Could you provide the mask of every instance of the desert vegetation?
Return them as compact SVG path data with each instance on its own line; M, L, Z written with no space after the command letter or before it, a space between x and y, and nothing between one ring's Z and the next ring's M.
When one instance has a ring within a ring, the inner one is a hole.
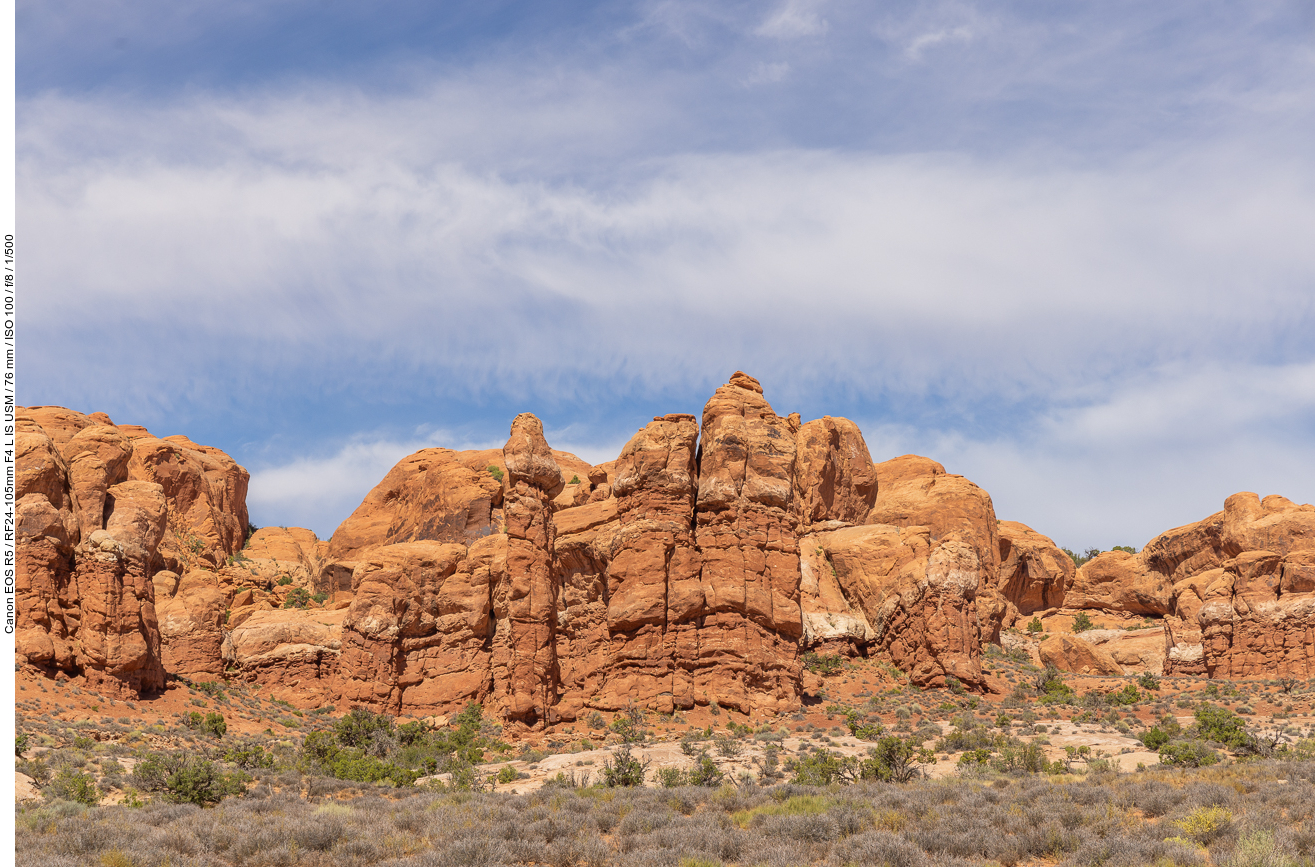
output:
M1303 865L1315 860L1315 762L1290 756L1198 769L1156 768L1133 774L1038 775L1016 770L896 783L870 780L824 786L793 784L654 787L577 787L561 781L522 795L352 783L284 768L255 769L248 790L207 809L192 802L155 799L143 805L90 806L62 797L18 813L19 865L493 865L498 864L603 865L933 865L1031 864L1130 865Z
M1272 681L1222 683L1154 676L1079 678L994 646L985 663L1013 692L994 696L916 687L885 662L821 655L807 662L823 680L824 702L767 721L708 707L698 721L629 707L530 736L505 730L474 704L449 719L399 720L361 708L305 713L262 696L240 681L186 684L187 709L149 724L136 706L131 717L69 720L39 710L28 689L19 692L19 769L42 793L17 809L19 865L496 865L936 865L940 864L1307 865L1315 863L1315 734L1310 725L1311 683Z

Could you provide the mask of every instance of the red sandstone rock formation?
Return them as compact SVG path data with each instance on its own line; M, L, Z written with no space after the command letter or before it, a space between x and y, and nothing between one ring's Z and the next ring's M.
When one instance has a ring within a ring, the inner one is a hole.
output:
M933 547L951 535L969 546L977 560L979 583L974 593L976 615L981 621L982 640L997 641L1000 629L1010 612L1006 600L995 588L999 578L999 551L997 521L989 494L963 476L947 474L940 463L915 455L906 455L876 465L879 494L866 522L870 524L887 524L899 527L926 526Z
M461 451L429 447L400 460L357 508L338 528L330 541L328 557L353 564L361 554L377 546L414 541L431 541L470 544L479 538L502 531L503 475L506 471L501 450Z
M707 402L700 425L689 415L660 416L634 436L616 461L595 467L549 447L536 417L519 415L501 453L427 449L400 461L327 543L305 530L267 528L242 545L246 473L225 455L180 437L157 439L143 429L47 406L21 413L18 451L19 651L29 662L76 671L126 692L159 688L166 671L208 678L233 670L299 703L338 699L394 712L451 714L472 700L522 725L574 719L591 709L619 710L632 702L664 712L714 701L749 713L796 708L802 684L798 653L807 646L884 654L921 685L953 678L982 687L981 644L1018 616L1057 609L1164 615L1164 671L1226 677L1314 673L1311 634L1315 597L1315 509L1276 497L1235 494L1220 514L1158 536L1141 554L1105 553L1077 571L1050 539L1018 523L998 523L986 492L924 457L907 456L873 466L860 431L846 419L778 417L753 378L739 372ZM1156 670L1161 657L1143 635L1106 629L1083 646L1067 635L1049 655L1071 671ZM326 593L324 608L282 609L292 591Z
M998 535L1000 558L998 590L1019 615L1029 615L1039 611L1063 607L1066 603L1066 590L1072 583L1076 570L1072 559L1054 544L1051 539L1018 522L1003 521L998 524Z
M698 702L714 701L746 711L758 706L773 710L797 706L799 686L798 639L802 636L796 520L791 512L796 450L796 424L777 416L763 397L760 384L739 371L709 399L702 414L695 540L702 559L700 577L705 603L698 638L699 666L694 675L694 692Z
M240 548L246 532L246 472L221 452L176 436L160 441L138 426L116 426L102 412L88 416L58 407L36 407L18 410L18 651L30 663L83 673L96 687L130 695L162 688L165 673L153 578L166 568L215 567ZM175 617L168 626L194 644L185 659L200 671L218 671L217 642L197 643L196 628L183 629ZM210 637L219 637L214 599L201 619L210 623Z
M269 690L273 697L305 707L320 707L338 702L343 698L338 682L338 661L341 650L342 624L348 612L344 609L273 610L251 611L241 622L225 633L222 654L226 667L240 672L240 676Z
M1041 660L1044 664L1053 665L1060 670L1083 674L1121 676L1125 672L1108 652L1076 636L1060 634L1049 638L1041 642L1039 650Z
M1105 552L1080 568L1064 601L1067 607L1163 615L1164 674L1245 677L1290 674L1306 678L1315 674L1315 582L1308 578L1315 553L1315 508L1272 495L1261 500L1255 493L1239 493L1228 498L1223 511L1156 537L1139 553Z
M1173 583L1168 576L1154 569L1143 555L1133 555L1123 551L1109 551L1098 555L1078 569L1065 597L1065 607L1072 609L1095 609L1142 614L1162 615L1169 612L1172 601Z
M579 547L578 537L565 536L567 512L559 513L558 569L580 596L568 600L565 610L580 650L598 647L602 670L586 664L577 676L581 687L593 684L592 706L618 710L632 701L664 711L691 707L698 700L696 672L700 671L698 619L704 610L704 591L700 581L701 558L692 531L697 473L695 448L698 428L692 415L676 414L656 418L627 443L614 465L612 488L617 519L595 531L594 556L572 555ZM587 569L571 569L573 562L588 563ZM576 701L590 697L586 690Z
M339 689L345 701L379 707L394 713L405 709L441 710L458 709L470 701L482 701L490 690L491 575L490 560L505 558L505 537L479 539L470 551L458 543L414 542L377 547L358 562L353 578L355 597L341 625L341 658L337 670Z
M980 579L979 563L972 546L953 534L933 542L931 532L924 526L898 527L884 523L817 533L803 539L803 545L821 559L820 569L830 571L849 604L863 614L857 627L869 631L871 642L919 684L944 684L948 675L972 686L982 685L980 628L974 602Z
M553 555L556 531L552 516L552 500L565 487L562 474L544 438L541 422L534 415L524 412L515 418L504 454L507 471L504 503L507 579L494 593L495 630L492 661L495 683L506 696L504 712L510 718L526 722L548 719L548 710L557 703L559 687L555 635L557 623L558 587L553 575Z

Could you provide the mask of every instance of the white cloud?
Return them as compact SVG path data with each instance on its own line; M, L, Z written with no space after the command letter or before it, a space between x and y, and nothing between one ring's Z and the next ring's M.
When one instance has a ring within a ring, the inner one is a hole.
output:
M912 40L905 49L905 55L914 60L920 60L925 51L931 48L949 43L967 43L972 41L975 35L968 26L956 26L958 27L937 30L919 35Z
M1315 463L1311 463L1309 433L1315 423L1315 364L1308 363L1226 366L1146 371L1130 382L1110 384L1108 394L1084 405L1046 410L1032 425L996 436L875 423L863 426L875 461L912 451L942 461L949 472L965 475L990 492L1001 520L1020 520L1073 549L1127 545L1142 546L1160 532L1205 518L1223 507L1224 498L1241 490L1280 494L1298 502L1315 502Z
M1311 164L1254 152L1250 142L1144 154L1096 168L1074 169L1021 158L986 160L943 155L901 156L793 150L735 155L694 155L647 162L642 171L595 186L492 173L448 156L449 142L432 140L434 111L452 107L446 98L365 102L293 98L250 106L201 101L138 116L120 145L110 128L129 112L51 99L29 108L20 173L30 282L63 289L32 299L29 323L79 323L92 308L101 322L156 322L165 342L174 323L187 322L187 342L254 341L294 354L330 348L343 363L389 355L409 364L466 372L473 365L492 383L517 378L549 388L570 372L636 369L652 381L681 382L689 371L757 363L798 378L798 358L772 360L771 343L795 342L813 376L917 392L951 376L964 391L1072 387L1128 367L1172 360L1263 357L1266 345L1233 337L1282 329L1310 316L1309 285L1315 277L1315 202L1303 192L1315 179ZM177 145L143 161L136 141L177 138ZM68 148L80 129L103 151L92 159ZM447 126L472 126L474 117L462 115Z
M786 0L754 31L758 35L785 40L824 35L828 29L828 24L819 11L823 4L822 0Z
M890 443L929 453L987 485L1004 509L1073 545L1123 543L1213 511L1231 489L1265 486L1299 500L1307 478L1315 272L1315 164L1309 155L1310 57L1258 39L1189 39L1165 52L1151 38L1178 18L1162 10L1117 27L986 17L967 4L931 2L881 25L875 46L867 7L792 3L773 7L759 34L796 42L775 46L753 36L758 7L705 12L692 3L655 3L646 31L621 34L626 57L575 63L545 49L535 67L503 58L387 94L322 83L218 96L195 90L154 104L100 90L82 98L53 92L20 104L19 187L24 234L24 389L58 388L91 406L127 392L161 410L276 417L289 393L331 402L364 394L420 413L437 397L572 400L599 406L714 386L739 367L762 378L774 403L856 415L846 405L907 407L909 427L893 429L887 416L864 424ZM252 509L328 532L415 442L369 437L256 474ZM563 430L555 436L594 462L615 457L622 420L601 431ZM1271 65L1224 75L1249 50Z

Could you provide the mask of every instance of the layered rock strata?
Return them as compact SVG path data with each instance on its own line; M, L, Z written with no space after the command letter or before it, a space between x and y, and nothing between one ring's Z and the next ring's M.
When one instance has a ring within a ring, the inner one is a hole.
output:
M156 606L155 575L218 566L240 548L246 536L246 471L218 450L196 444L183 437L156 438L138 426L116 426L104 413L85 415L57 407L31 407L17 412L17 650L21 661L84 675L96 688L131 696L163 688L166 658ZM216 669L218 643L197 649L205 670Z

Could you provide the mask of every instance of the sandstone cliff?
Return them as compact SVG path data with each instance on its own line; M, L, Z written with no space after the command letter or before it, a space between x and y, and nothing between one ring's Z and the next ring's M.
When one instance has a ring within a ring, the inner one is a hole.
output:
M550 447L537 417L517 415L504 449L466 452L427 448L399 462L327 542L299 528L266 528L246 537L246 471L217 449L51 406L21 410L18 434L18 649L22 663L83 674L97 687L132 695L161 688L167 675L245 678L301 705L338 701L399 713L448 714L475 700L506 720L533 727L635 704L665 712L715 703L751 714L795 709L807 696L800 655L807 650L887 658L922 686L956 681L986 689L981 646L1033 613L1066 633L1077 613L1090 610L1112 628L1053 638L1039 649L1046 662L1090 673L1148 670L1219 677L1315 675L1315 509L1275 497L1234 494L1219 514L1157 536L1141 553L1108 552L1077 568L1052 540L1022 524L998 521L988 493L930 459L909 455L874 464L858 427L846 419L778 416L755 379L738 372L695 415L659 415L632 437L616 460L596 467Z
M218 566L241 547L246 535L246 471L218 450L196 444L183 437L156 438L138 426L116 426L102 412L88 416L55 406L18 409L17 458L17 651L21 662L83 674L97 688L130 694L162 688L165 674L153 579L158 573Z

